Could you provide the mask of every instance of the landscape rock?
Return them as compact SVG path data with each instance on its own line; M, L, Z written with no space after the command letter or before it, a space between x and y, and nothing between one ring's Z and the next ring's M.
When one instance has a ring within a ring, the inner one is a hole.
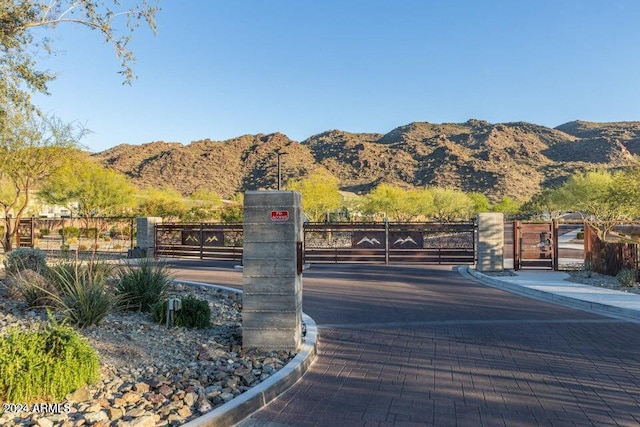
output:
M10 427L24 426L51 427L80 427L84 425L95 427L136 427L180 425L203 414L232 399L246 389L246 384L256 373L249 366L255 369L261 377L265 372L255 366L271 367L290 359L295 355L287 353L228 352L231 347L239 344L241 325L241 296L233 293L198 287L184 286L183 295L190 294L208 301L212 312L212 327L202 330L170 329L151 323L148 315L135 312L110 313L99 326L88 327L80 331L99 353L101 379L95 384L82 387L66 396L65 401L69 403L69 411L58 414L0 414L0 425ZM35 329L45 313L27 308L25 303L8 298L4 289L0 285L0 335L12 327ZM194 349L198 347L207 349L207 357L202 359Z

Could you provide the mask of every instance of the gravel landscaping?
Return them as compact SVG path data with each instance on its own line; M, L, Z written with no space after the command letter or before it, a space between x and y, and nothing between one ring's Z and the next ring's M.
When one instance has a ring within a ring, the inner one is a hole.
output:
M120 427L180 425L203 414L228 401L266 379L288 362L295 355L285 352L261 353L241 350L241 294L207 287L196 287L178 284L174 288L174 295L185 297L188 293L208 301L211 309L212 326L205 329L166 328L151 322L148 314L126 312L109 314L98 327L93 326L80 330L98 352L101 360L101 379L98 383L82 388L67 396L66 400L48 405L35 405L31 402L9 402L0 413L0 426L38 426L42 427L91 425ZM28 308L25 303L8 298L4 289L0 285L0 334L5 335L10 328L34 329L46 320L46 312Z

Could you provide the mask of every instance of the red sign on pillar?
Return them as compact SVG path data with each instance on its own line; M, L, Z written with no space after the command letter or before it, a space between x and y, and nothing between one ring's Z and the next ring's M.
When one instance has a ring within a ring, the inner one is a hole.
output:
M274 221L278 222L283 221L288 221L289 219L289 212L286 210L283 210L279 211L271 211L271 220Z

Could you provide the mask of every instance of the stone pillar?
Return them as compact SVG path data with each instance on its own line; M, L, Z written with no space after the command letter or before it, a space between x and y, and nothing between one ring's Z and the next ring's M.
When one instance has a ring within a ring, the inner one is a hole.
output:
M150 257L154 257L155 241L155 224L162 223L162 218L158 217L137 217L137 229L136 233L137 237L137 247L141 253L142 256Z
M481 272L496 271L502 271L504 258L504 215L501 213L479 213L477 217L478 230L477 237L477 262L476 269Z
M302 270L303 213L300 193L288 191L250 191L245 193L244 204L243 235L244 246L243 253L243 345L244 349L255 348L263 350L279 350L296 351L302 343Z

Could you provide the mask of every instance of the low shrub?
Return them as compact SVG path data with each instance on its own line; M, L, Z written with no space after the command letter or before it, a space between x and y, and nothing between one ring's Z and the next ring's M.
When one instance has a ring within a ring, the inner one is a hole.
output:
M585 235L584 231L579 231L576 235L576 239L579 240L584 240L584 235Z
M65 242L68 245L78 244L78 240L79 241L77 237L70 237L72 238L67 238Z
M199 299L193 296L189 295L181 299L182 303L182 309L175 311L174 326L190 328L206 328L210 326L211 311L207 301ZM167 300L154 304L152 311L152 318L155 323L166 324Z
M46 228L42 228L39 230L41 237L48 236L50 233L50 229Z
M77 227L72 226L68 226L58 230L58 233L65 237L66 238L71 238L76 237L76 238L80 237L80 229Z
M87 245L83 244L79 244L78 246L78 250L81 251L87 251L89 249Z
M638 276L638 271L634 269L624 268L616 276L619 282L624 286L631 287L636 283Z
M46 253L38 249L26 248L18 248L6 254L4 261L5 270L8 276L27 269L35 271L39 273L43 273L47 270L46 259Z
M115 289L115 294L119 299L121 308L146 312L150 312L153 305L163 300L167 295L172 286L173 280L169 269L165 264L157 263L152 260L143 259L137 264L129 263L118 271L118 279Z
M81 234L83 237L90 238L94 238L98 235L98 231L96 227L93 227L89 228L85 228L81 230Z
M39 331L27 331L11 330L7 337L0 337L0 397L0 401L9 402L60 401L69 393L87 384L95 382L99 377L99 363L97 354L87 341L70 327L50 322L46 327Z

